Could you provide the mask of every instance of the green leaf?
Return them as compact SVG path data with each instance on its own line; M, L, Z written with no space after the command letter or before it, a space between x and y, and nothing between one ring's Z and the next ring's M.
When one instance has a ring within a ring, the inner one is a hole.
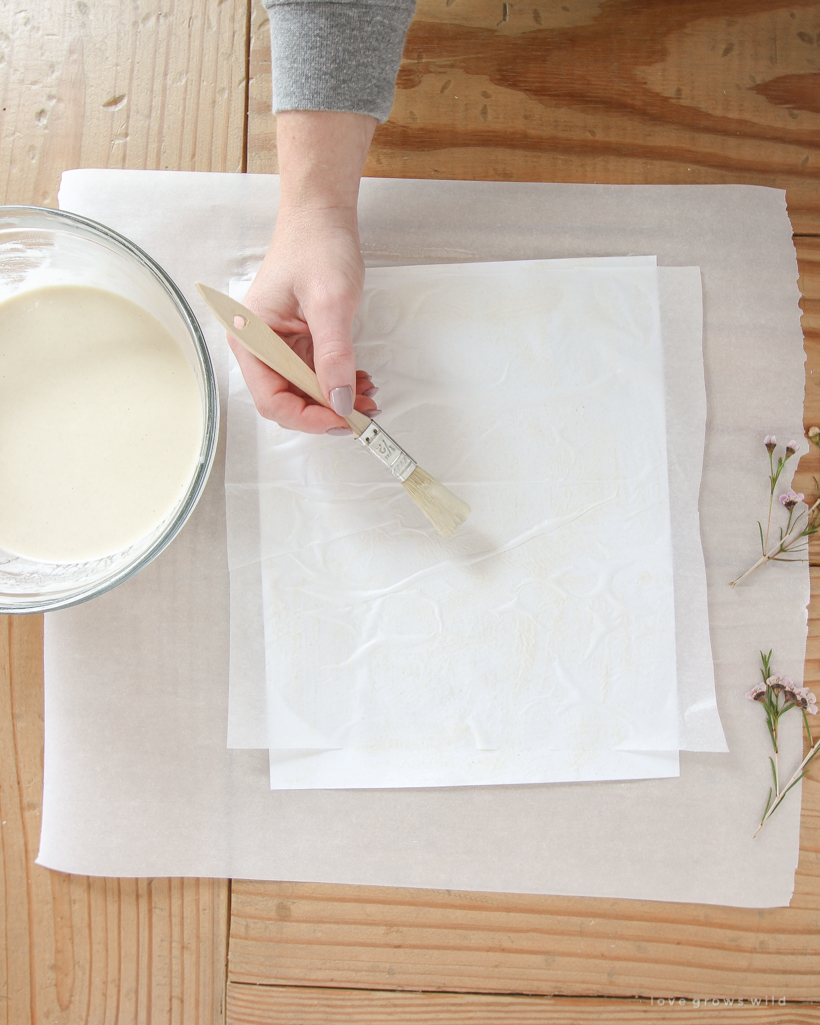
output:
M807 758L806 763L806 768L818 753L820 753L820 746L816 746L814 750L810 754Z
M805 769L799 776L788 785L781 796L785 796L791 789L807 775L809 769Z

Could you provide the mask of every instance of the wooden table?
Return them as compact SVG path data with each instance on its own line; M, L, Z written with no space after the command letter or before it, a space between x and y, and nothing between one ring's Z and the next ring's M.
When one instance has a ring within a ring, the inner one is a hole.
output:
M820 1023L820 912L820 758L804 785L800 862L791 907L764 911L663 903L219 880L103 879L62 875L36 867L42 787L42 618L13 617L0 620L0 789L3 933L1 1023L30 1023L367 1023L561 1023L654 1021ZM366 171L369 175L509 180L645 183L756 183L786 189L801 271L807 364L806 427L820 420L820 3L763 0L421 0L405 49L393 117L377 131ZM262 172L276 170L266 15L257 0L42 0L0 5L0 200L55 206L60 172L78 166ZM820 686L820 601L811 605L806 678ZM820 455L804 458L797 485L811 493Z

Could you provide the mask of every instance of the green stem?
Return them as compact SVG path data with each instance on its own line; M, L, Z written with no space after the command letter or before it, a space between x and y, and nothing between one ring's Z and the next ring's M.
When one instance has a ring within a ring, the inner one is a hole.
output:
M769 804L758 827L753 836L756 836L765 823L771 816L782 801L788 792L799 780L804 775L806 768L814 757L820 752L820 739L811 748L781 793L775 797L775 800Z
M789 552L798 541L817 530L817 526L813 524L814 515L820 507L820 499L819 497L808 511L806 525L800 533L794 536L790 536L796 528L804 514L800 513L792 525L793 510L789 512L789 519L786 532L771 552L768 551L768 537L769 529L767 524L767 530L764 554L747 571L730 583L730 586L734 587L752 573L769 561L790 561L777 558L784 552Z
M773 464L773 453L769 451L770 467L770 500L768 510L767 525L764 544L763 545L764 555L768 548L774 493L777 481L777 475L775 475Z

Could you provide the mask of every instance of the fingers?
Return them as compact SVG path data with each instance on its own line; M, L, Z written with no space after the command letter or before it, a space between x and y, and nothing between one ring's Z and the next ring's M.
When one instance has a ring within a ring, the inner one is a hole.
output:
M379 388L374 388L371 376L369 373L363 370L356 370L356 390L357 398L362 397L369 396L371 392L377 392ZM356 408L360 408L357 400Z
M323 434L329 431L337 431L342 434L350 433L345 421L331 410L314 402L293 387L288 381L254 356L237 340L229 335L228 340L260 415L277 423L284 428L314 434ZM376 408L372 399L365 396L365 392L374 390L370 375L363 371L357 371L355 408L369 416Z
M358 303L356 296L340 291L334 295L326 293L303 307L313 342L313 355L315 370L322 393L339 416L348 416L353 409L357 382L352 340L352 325Z
M345 422L330 410L308 400L294 391L288 381L254 356L238 341L229 335L228 339L258 411L262 416L288 429L314 434L324 434L328 429L346 427Z

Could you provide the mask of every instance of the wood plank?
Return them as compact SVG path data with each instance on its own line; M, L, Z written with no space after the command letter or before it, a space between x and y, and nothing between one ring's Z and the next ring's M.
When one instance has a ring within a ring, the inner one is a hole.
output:
M364 174L375 176L491 180L620 183L749 183L786 188L791 218L797 233L820 233L820 6L816 1L791 3L780 0L577 0L502 4L499 0L420 0L408 36L390 120L377 129ZM255 0L249 86L249 171L276 171L275 119L270 113L270 72L266 16Z
M0 905L4 928L0 944L0 1024L164 1022L223 1022L229 891L227 880L106 880L64 875L36 867L42 790L42 617L0 617L0 830L2 858ZM0 4L0 202L55 205L61 171L80 166L232 171L243 169L248 0L226 0L206 7L191 0L141 0L131 5L48 0L33 8Z
M742 909L646 902L293 884L233 882L229 977L230 982L374 989L399 989L461 992L628 996L747 997L773 992L795 1001L818 999L818 909L796 906L784 909ZM798 883L816 896L818 888L818 853L815 845L802 860ZM820 781L814 773L810 806L817 809ZM811 831L816 843L816 815Z
M206 6L193 0L139 0L126 8L113 0L96 3L48 0L33 6L0 5L0 187L3 202L55 206L60 172L75 167L237 171L244 170L246 69L248 0L227 0Z
M247 172L252 173L278 173L278 164L276 152L276 117L271 113L272 93L270 34L268 15L260 0L251 0L250 34L248 76L247 150Z
M591 999L335 990L327 989L246 985L231 983L228 990L228 1025L337 1025L380 1025L388 1021L393 1025L572 1025L591 1025L605 1021L611 1025L664 1021L702 1025L730 1022L734 1025L816 1025L820 1020L820 1009L816 1005L791 1003L780 1007L767 993L758 1005L720 1000L713 1004L702 999L662 998L662 1003L652 1000Z

